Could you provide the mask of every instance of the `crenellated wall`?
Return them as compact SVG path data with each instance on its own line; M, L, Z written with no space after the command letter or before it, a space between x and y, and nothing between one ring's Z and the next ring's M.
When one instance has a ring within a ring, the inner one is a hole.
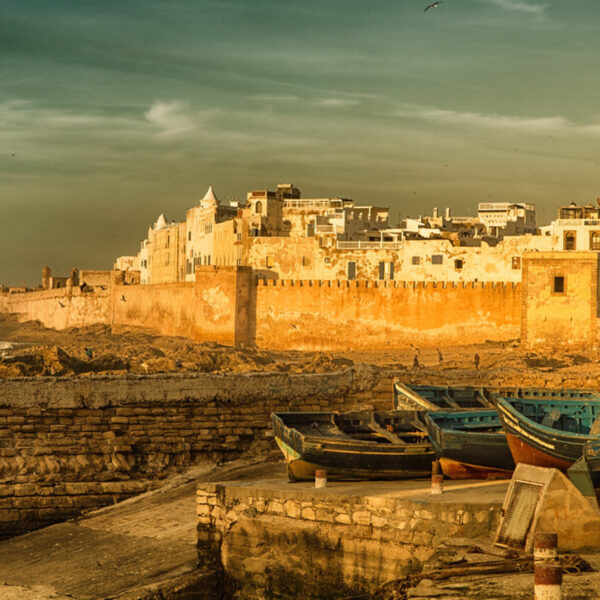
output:
M380 281L316 281L260 280L256 287L256 344L261 347L280 348L343 350L348 349L383 350L412 343L419 346L476 343L488 340L504 340L518 337L520 332L521 285L512 283L438 283Z
M79 288L4 295L5 310L18 313L24 319L38 319L46 326L61 329L69 326L105 323L117 326L140 326L168 335L182 336L201 341L213 341L229 345L256 345L267 348L317 350L382 350L414 344L420 346L481 343L487 340L503 340L519 338L521 313L521 283L476 283L325 280L291 280L255 279L252 270L244 267L198 267L195 282L152 285L124 285L114 281L107 291L81 293Z

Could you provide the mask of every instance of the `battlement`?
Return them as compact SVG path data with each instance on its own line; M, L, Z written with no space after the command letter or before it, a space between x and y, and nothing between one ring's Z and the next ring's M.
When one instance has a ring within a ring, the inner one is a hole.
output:
M291 280L268 278L254 278L254 286L282 287L318 287L339 288L343 287L350 288L407 288L416 289L439 288L444 289L448 288L457 289L494 289L499 288L504 289L508 288L517 289L521 284L517 282L481 282L477 281L469 282L425 281L368 280Z

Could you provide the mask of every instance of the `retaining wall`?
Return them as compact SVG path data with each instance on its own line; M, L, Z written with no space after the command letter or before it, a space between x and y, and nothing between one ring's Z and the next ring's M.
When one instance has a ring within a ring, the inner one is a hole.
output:
M340 373L313 375L255 374L146 376L14 379L0 380L0 537L13 535L71 517L86 509L97 508L145 490L155 481L174 471L208 459L221 460L271 451L275 448L270 431L270 415L272 411L303 410L343 410L367 401L374 392L382 399L370 404L377 408L391 408L391 380L389 376L381 377L369 369L355 369Z
M366 597L387 581L399 579L416 570L434 555L436 547L445 537L488 537L496 528L502 501L474 503L459 498L455 501L431 498L406 499L369 492L367 482L362 487L364 495L336 493L335 488L314 489L265 483L261 485L217 484L200 484L197 490L198 540L199 561L222 572L227 583L226 596L236 599L289 598L318 599Z

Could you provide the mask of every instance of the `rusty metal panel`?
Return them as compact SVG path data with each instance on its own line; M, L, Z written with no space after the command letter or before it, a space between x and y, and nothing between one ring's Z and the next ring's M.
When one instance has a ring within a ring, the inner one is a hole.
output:
M496 540L497 545L515 548L525 548L527 537L544 484L525 481L516 480L512 486L506 509Z

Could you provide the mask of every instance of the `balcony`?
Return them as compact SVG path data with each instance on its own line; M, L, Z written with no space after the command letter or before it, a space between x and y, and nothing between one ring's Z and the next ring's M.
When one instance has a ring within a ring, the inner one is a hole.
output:
M341 250L348 249L368 250L371 249L398 249L403 247L403 243L400 241L353 241L337 241L337 249Z

